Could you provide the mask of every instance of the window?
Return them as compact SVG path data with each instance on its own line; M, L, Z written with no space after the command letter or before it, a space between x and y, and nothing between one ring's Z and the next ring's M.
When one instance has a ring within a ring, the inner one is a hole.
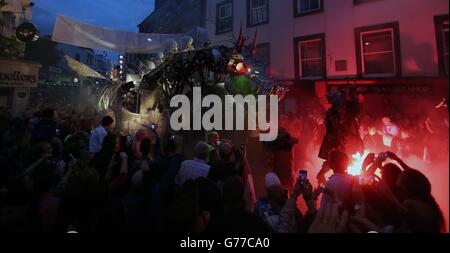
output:
M363 72L366 74L395 74L396 70L395 61L395 57L393 41L393 30L387 30L385 31L381 31L362 33L361 36L361 41L362 55L361 55L363 66Z
M438 55L439 65L439 71L441 75L447 75L448 77L449 71L449 15L439 16L435 17L435 21L436 39Z
M323 0L294 0L294 4L295 16L300 16L309 14L323 11Z
M11 37L15 36L15 30L14 32L16 25L15 26L16 20L16 16L11 12L10 12L5 11L0 13L1 24L0 27L0 34L4 36L5 37Z
M225 1L218 4L217 3L216 22L216 34L219 34L231 32L233 28L233 2L231 1Z
M302 77L319 77L323 75L323 70L322 66L323 60L321 50L322 52L322 45L321 47L322 41L319 39L313 39L315 40L303 41L299 43L301 74Z
M268 23L268 0L247 0L247 20L248 26L254 26Z
M326 76L325 48L325 38L324 34L302 37L295 39L296 63L295 62L296 70L296 76L303 78L321 78Z
M270 63L270 44L266 43L264 44L260 44L256 46L256 49L255 60L263 64L265 64L269 65Z
M357 49L357 54L358 58L357 62L358 66L358 74L364 76L374 77L393 76L401 74L401 65L399 35L398 23L393 23L391 24L356 29Z
M76 53L78 54L75 54L75 59L76 61L80 61L80 54Z
M256 65L261 66L261 67L265 72L266 74L270 75L270 44L268 43L263 43L265 44L261 44L257 45L256 50L255 56L254 58Z

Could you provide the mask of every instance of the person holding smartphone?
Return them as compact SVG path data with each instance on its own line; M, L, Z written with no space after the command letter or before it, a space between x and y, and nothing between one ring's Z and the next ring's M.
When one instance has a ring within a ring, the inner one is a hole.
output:
M147 127L148 138L150 139L152 146L153 154L153 159L158 160L162 158L161 149L161 139L158 133L158 125L154 123L153 123L148 126Z
M213 162L217 161L219 158L219 153L218 149L220 146L222 141L220 135L215 131L209 131L207 135L207 142L209 149L209 155L208 160L210 163Z

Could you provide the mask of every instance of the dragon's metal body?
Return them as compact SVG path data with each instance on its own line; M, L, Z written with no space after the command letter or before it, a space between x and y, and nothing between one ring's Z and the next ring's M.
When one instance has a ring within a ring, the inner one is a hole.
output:
M213 87L224 81L227 75L239 75L244 73L240 73L235 68L237 64L245 64L243 56L234 49L223 46L211 47L195 50L189 50L169 55L165 61L143 77L139 89L144 90L150 90L161 89L162 91L158 105L160 110L164 107L168 105L168 101L175 95L182 94L185 88L191 88L197 86L206 88Z
M161 119L162 113L167 112L171 98L176 95L181 94L193 87L201 87L215 93L219 88L216 84L223 83L229 76L245 75L258 84L260 93L280 95L285 92L276 85L270 79L261 77L254 74L246 63L242 54L245 40L241 33L235 47L217 46L213 47L209 46L199 49L176 51L168 54L162 62L152 70L144 74L138 87L123 89L119 86L109 87L102 92L99 104L100 110L108 110L110 115L115 116L117 124L117 128L124 132L133 131L152 122L160 122L168 118ZM132 101L131 106L126 102L129 95ZM256 46L256 34L255 36L253 53Z

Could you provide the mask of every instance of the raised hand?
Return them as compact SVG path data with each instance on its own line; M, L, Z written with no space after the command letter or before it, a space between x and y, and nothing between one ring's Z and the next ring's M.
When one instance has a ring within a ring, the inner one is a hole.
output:
M304 200L307 202L313 198L313 186L307 179L304 185L302 185L302 191Z
M323 193L325 189L324 187L318 186L313 192L311 198L317 200L319 196L319 195Z
M316 178L317 178L318 184L319 185L325 185L326 181L325 175L323 173L319 173Z
M362 166L362 170L360 170L364 172L367 168L368 166L374 162L376 156L375 153L369 153L364 160Z
M303 190L303 187L299 180L297 179L296 183L295 184L294 188L291 194L291 199L297 200L296 199L302 194Z
M399 157L394 153L390 151L388 151L385 153L387 157L393 160L399 160Z
M318 185L324 185L326 182L325 173L327 173L330 169L330 168L327 161L324 161L320 170L316 177L317 181L318 181Z
M238 149L238 151L240 155L242 158L246 158L247 156L247 150L245 146L240 146Z

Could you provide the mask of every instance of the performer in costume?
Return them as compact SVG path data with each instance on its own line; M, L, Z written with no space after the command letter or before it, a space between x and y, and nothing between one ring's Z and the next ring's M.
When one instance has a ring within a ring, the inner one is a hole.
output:
M346 88L343 92L337 91L332 91L327 94L327 98L331 106L327 111L325 117L326 134L323 140L319 153L319 157L325 160L328 160L330 152L334 150L344 152L350 157L354 154L359 153L362 155L364 152L364 144L359 133L359 122L360 104L363 100L354 86ZM325 183L325 175L330 169L325 161L317 176L319 184Z
M345 91L345 97L343 107L343 115L342 120L344 135L344 152L350 156L357 153L363 156L364 150L364 143L360 135L359 130L359 122L360 106L363 99L361 95L358 92L355 86L349 86Z
M343 94L339 92L333 91L327 95L328 102L332 105L327 111L325 115L325 121L326 133L321 145L319 153L319 157L327 161L329 153L333 150L344 150L344 135L342 111L341 110L343 102Z

